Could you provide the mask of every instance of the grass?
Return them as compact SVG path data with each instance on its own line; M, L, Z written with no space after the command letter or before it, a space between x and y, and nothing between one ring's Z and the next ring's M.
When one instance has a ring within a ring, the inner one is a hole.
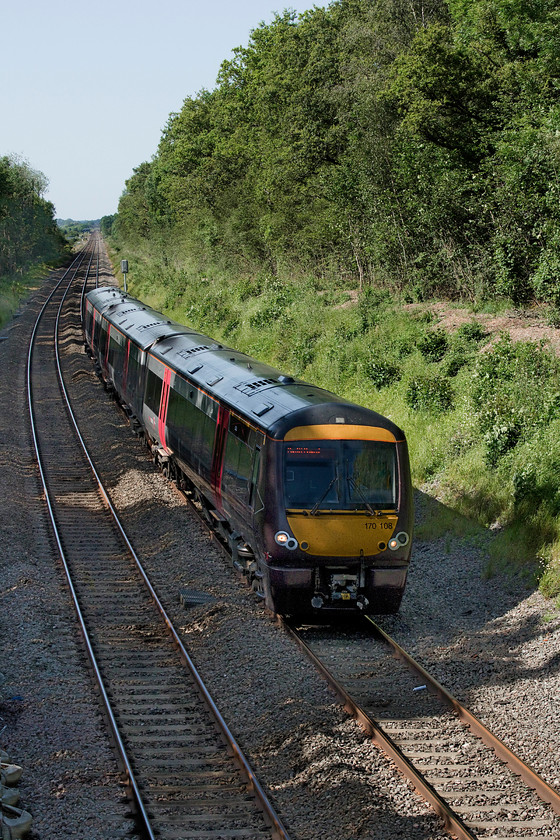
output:
M46 273L49 269L44 266L37 267L25 275L9 276L0 277L0 329L10 320L18 309L21 303L30 293L34 289L38 287L38 279Z
M513 345L505 339L482 354L486 334L473 321L446 336L425 312L405 309L397 293L387 289L368 289L354 302L338 280L260 275L235 276L216 270L202 274L169 252L165 262L142 254L129 258L129 290L148 304L222 342L388 416L407 432L414 483L440 502L435 515L417 531L423 539L438 539L444 534L475 539L477 529L493 527L486 574L509 571L539 582L546 597L560 597L560 493L556 487L560 464L560 363L543 346ZM478 311L503 311L503 303L478 306ZM122 256L114 252L114 264Z
M429 514L423 517L421 523L415 527L415 537L424 541L434 541L446 537L451 537L470 540L479 538L485 532L483 528L471 519L463 516L451 508L434 500L429 509Z

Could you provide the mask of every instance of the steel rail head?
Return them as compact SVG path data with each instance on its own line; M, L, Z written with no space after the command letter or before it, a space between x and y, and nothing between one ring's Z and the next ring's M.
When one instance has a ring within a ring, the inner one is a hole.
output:
M393 761L406 778L410 781L425 800L431 804L435 811L443 820L447 829L460 840L477 840L476 836L456 813L404 754L398 746L376 721L361 708L325 665L313 652L292 626L282 616L277 616L278 623L295 641L298 646L303 650L326 680L343 704L346 711L353 716L362 728L372 739Z
M416 661L393 639L378 626L370 616L365 615L375 632L387 645L391 647L396 657L405 662L412 671L417 674L433 693L437 695L442 701L455 711L458 717L470 727L471 731L475 734L503 760L515 774L521 777L528 787L535 790L541 799L551 805L554 811L560 815L560 793L549 785L544 779L509 748L480 721L475 715L470 712Z

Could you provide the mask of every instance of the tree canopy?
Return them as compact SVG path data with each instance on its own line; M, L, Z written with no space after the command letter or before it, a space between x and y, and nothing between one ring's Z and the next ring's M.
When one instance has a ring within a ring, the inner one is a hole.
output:
M54 219L54 206L43 198L48 183L44 175L32 169L27 163L10 156L0 157L0 277L24 273L35 262L57 260L65 252L66 242Z
M560 11L551 0L337 0L325 8L316 8L300 15L287 11L252 31L248 44L222 64L215 89L186 98L180 111L171 114L153 160L139 164L129 180L110 229L117 240L133 249L143 243L181 242L187 256L203 269L220 261L228 265L276 273L294 266L313 272L337 271L354 283L390 282L420 298L433 293L469 297L503 295L520 302L536 297L560 305L560 212L558 171L560 163Z

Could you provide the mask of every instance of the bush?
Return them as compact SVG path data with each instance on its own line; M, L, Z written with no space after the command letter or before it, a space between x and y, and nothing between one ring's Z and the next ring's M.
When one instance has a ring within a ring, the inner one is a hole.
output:
M243 277L238 280L235 287L235 291L240 302L243 302L251 298L256 297L262 292L262 286L258 279L255 279L247 277Z
M444 377L436 375L422 375L414 378L409 382L405 395L405 400L408 406L415 411L422 410L434 412L441 412L449 410L453 407L453 394L448 382Z
M454 350L450 353L443 366L443 375L451 378L456 376L461 369L471 361L471 359L467 353L460 348L454 348Z
M458 329L455 334L457 338L466 340L468 342L473 342L477 343L486 338L488 334L484 328L480 323L475 321L461 325Z
M541 579L539 587L543 595L547 598L559 598L558 606L560 606L560 563L556 557L545 569Z
M503 335L491 350L479 356L474 372L471 397L478 423L488 449L487 462L494 466L500 457L511 450L521 441L530 440L538 430L545 427L560 414L560 394L558 390L559 360L542 345L530 342L513 343L509 335Z
M385 387L400 379L401 373L399 367L385 360L374 358L366 364L366 374L368 377L378 389Z
M492 467L496 466L498 459L513 448L517 443L521 436L521 425L514 421L508 422L496 423L488 429L484 436L484 441L486 445L486 461L488 465Z
M550 424L548 428L536 435L526 444L519 447L510 465L514 494L514 505L517 513L529 506L534 510L542 506L547 513L554 517L560 515L560 489L558 479L560 471L560 423L557 421Z
M382 290L371 287L366 287L359 296L357 309L361 322L362 332L367 332L368 329L376 326L379 321L379 309L386 300L386 295Z
M319 334L311 333L312 334L297 335L292 343L291 350L291 359L296 368L301 372L314 361Z
M447 335L443 329L439 328L434 330L430 330L423 335L418 343L418 347L423 357L432 362L437 362L441 360L447 351L448 347L448 340Z

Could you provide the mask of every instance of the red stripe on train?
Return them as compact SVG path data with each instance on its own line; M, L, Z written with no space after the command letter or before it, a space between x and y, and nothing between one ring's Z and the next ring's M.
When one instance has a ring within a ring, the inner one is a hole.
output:
M160 401L158 427L160 444L169 455L171 451L167 448L166 441L166 424L169 399L171 373L171 369L165 368Z

